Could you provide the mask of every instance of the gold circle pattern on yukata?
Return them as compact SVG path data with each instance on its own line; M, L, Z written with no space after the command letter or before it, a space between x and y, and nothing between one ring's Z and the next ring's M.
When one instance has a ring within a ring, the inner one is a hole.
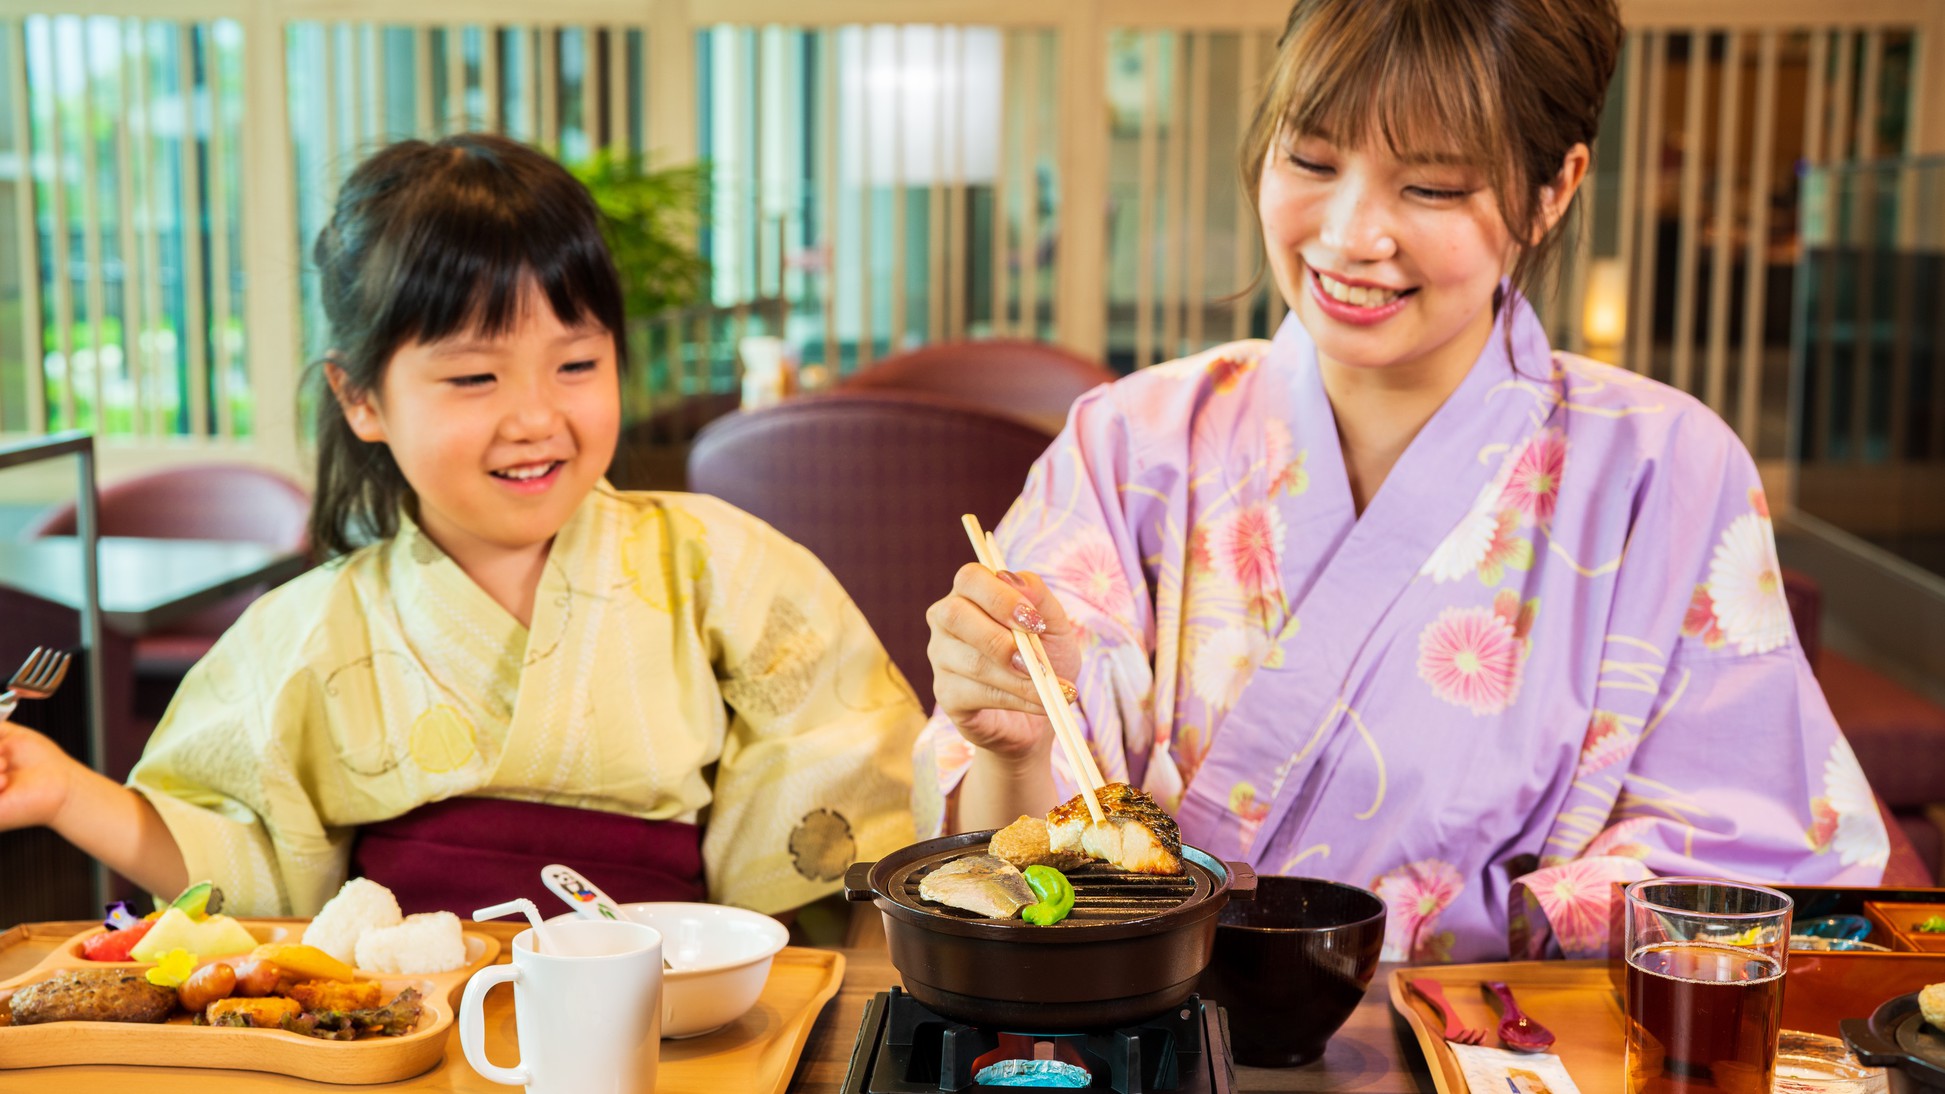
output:
M442 774L458 770L477 756L476 731L464 714L448 704L440 704L427 709L416 718L409 733L408 744L414 763L423 771L432 774Z
M817 809L806 814L790 834L788 844L794 866L799 874L812 881L829 881L839 879L857 856L857 843L850 824L842 814L829 809Z
M412 560L419 565L433 565L447 556L422 530L415 530L409 545L409 553Z
M770 604L761 636L723 687L724 697L741 712L778 717L798 708L809 696L829 648L800 609L788 600L779 596Z

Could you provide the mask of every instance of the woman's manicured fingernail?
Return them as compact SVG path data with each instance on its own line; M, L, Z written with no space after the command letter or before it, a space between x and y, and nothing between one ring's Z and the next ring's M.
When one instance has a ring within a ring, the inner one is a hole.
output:
M1058 680L1059 686L1065 702L1071 705L1078 701L1078 691L1075 685L1065 680Z
M1030 676L1030 672L1025 662L1016 650L1011 656L1010 660L1010 664L1013 669L1022 676Z
M1007 570L996 571L996 576L1017 590L1025 593L1029 591L1026 582L1016 574Z
M1022 602L1013 610L1013 618L1020 629L1036 635L1045 633L1047 625L1041 613L1030 603Z

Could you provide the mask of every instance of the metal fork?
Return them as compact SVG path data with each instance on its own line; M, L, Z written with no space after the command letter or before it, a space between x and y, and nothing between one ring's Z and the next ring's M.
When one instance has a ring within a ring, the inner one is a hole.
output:
M1454 1009L1447 1000L1438 981L1427 978L1414 978L1409 981L1410 986L1434 1006L1444 1020L1445 1026L1442 1036L1446 1041L1469 1045L1479 1045L1485 1041L1486 1033L1483 1029L1468 1027L1459 1019Z
M0 694L0 721L9 718L20 700L44 700L53 695L64 679L71 662L71 656L68 652L37 646L8 682L8 690Z

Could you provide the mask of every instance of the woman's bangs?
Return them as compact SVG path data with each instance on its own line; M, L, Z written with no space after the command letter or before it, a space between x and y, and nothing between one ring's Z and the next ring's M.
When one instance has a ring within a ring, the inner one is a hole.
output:
M1403 19L1374 6L1372 11L1347 10L1339 26L1320 19L1303 28L1301 39L1292 45L1299 63L1284 66L1291 82L1284 95L1286 133L1319 136L1352 149L1380 145L1402 161L1456 162L1491 173L1501 141L1484 68L1477 51L1451 28L1424 25L1437 17L1423 7L1411 6Z

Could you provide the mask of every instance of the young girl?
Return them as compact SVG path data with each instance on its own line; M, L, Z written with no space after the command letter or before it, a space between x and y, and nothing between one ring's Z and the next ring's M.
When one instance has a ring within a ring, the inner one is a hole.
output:
M551 860L574 864L619 899L701 899L782 912L834 891L853 857L875 857L912 839L910 751L923 714L860 614L814 557L753 518L703 496L619 492L602 480L618 441L621 295L591 197L563 169L535 151L496 136L394 144L349 177L315 252L333 338L320 414L313 542L339 557L262 598L193 670L125 787L109 783L25 728L0 724L0 829L43 823L151 891L173 896L188 880L213 879L239 914L310 914L356 872L393 886L405 907L471 909L521 893L544 897L537 870Z
M1322 875L1373 888L1389 903L1386 958L1417 961L1601 950L1612 883L1660 873L1700 873L1802 883L1877 884L1888 848L1872 795L1793 638L1763 494L1751 459L1722 421L1690 397L1640 376L1551 350L1523 290L1536 282L1585 170L1622 32L1611 0L1298 0L1242 154L1276 284L1292 312L1272 342L1238 343L1153 369L1084 397L998 532L1018 576L967 567L931 613L938 714L920 743L968 830L1002 824L1074 791L1068 771L1049 762L1045 717L1012 653L1008 627L1040 632L1060 674L1078 684L1081 720L1104 774L1145 788L1177 815L1186 841L1267 872Z

